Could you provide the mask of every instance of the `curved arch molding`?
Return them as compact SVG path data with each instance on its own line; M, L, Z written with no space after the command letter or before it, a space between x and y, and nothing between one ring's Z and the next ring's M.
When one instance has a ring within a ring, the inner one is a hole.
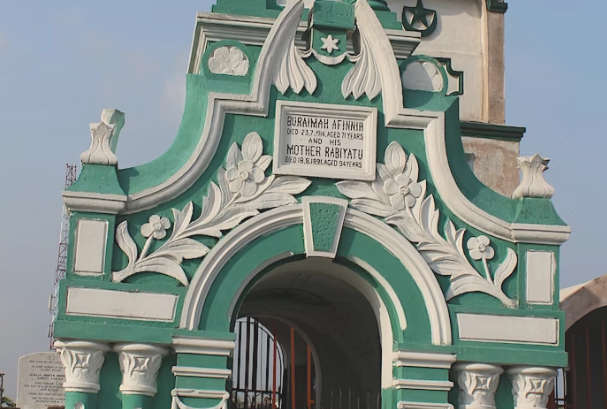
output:
M369 49L374 60L381 87L385 125L391 127L424 130L428 167L439 194L451 211L464 222L483 232L507 241L549 244L560 244L567 240L570 234L569 226L512 223L490 214L469 200L459 188L449 166L445 136L445 113L403 108L403 88L395 85L401 83L399 68L388 36L368 3L359 1L355 8L356 20L361 34L367 42L378 45ZM185 192L205 171L216 151L221 137L224 118L227 113L267 116L271 87L281 68L281 62L293 41L303 9L303 2L291 2L283 11L275 22L263 45L252 81L252 89L250 95L217 93L210 93L205 123L197 145L183 167L166 180L152 187L129 194L123 200L112 195L94 195L82 192L65 192L64 199L67 206L73 210L135 213L164 203Z
M289 227L303 224L303 207L299 203L265 212L247 221L226 235L207 255L197 270L185 296L180 323L181 328L192 330L197 329L202 315L203 308L214 282L230 259L246 246L258 238ZM396 232L383 222L356 210L348 209L344 221L344 226L367 236L381 245L398 260L409 273L419 289L427 311L431 335L431 342L435 345L451 345L451 327L446 303L441 289L432 272L422 257L410 243L403 240ZM400 325L406 324L405 311L396 297L394 290L380 277L375 277L378 273L369 268L362 255L358 255L350 259L365 270L382 285L395 309ZM289 256L282 253L274 254L269 250L266 259L269 264L278 258ZM258 272L268 265L265 263L254 270ZM238 297L238 291L242 291L242 287L233 295L232 300ZM230 308L234 308L233 300Z

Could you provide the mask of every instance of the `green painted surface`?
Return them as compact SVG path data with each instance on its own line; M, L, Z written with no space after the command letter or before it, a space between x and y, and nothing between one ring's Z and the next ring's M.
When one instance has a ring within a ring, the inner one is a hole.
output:
M105 194L124 195L125 193L118 180L116 167L96 164L84 164L77 180L66 190L74 192L91 192Z
M421 130L385 128L381 95L371 100L364 96L355 101L351 96L344 100L340 82L354 65L348 61L329 67L311 57L305 60L317 77L318 87L311 96L304 90L299 96L289 89L283 96L272 87L267 118L227 113L223 121L222 134L214 156L201 176L188 190L166 202L135 214L114 216L75 212L71 215L70 242L74 244L75 224L81 218L101 218L109 223L105 271L101 277L80 277L73 274L73 244L68 250L68 276L60 285L59 313L55 326L55 337L116 342L136 342L170 344L175 336L211 339L234 339L233 324L241 304L254 284L277 264L267 267L252 279L241 295L238 291L251 272L276 255L291 251L295 256L282 262L304 259L305 255L302 225L294 225L260 237L234 254L222 268L210 286L197 331L177 329L187 288L172 278L149 272L134 275L121 283L111 283L111 273L127 266L127 257L115 244L114 231L117 224L127 220L129 233L140 252L147 240L141 233L141 227L154 214L174 220L172 208L182 210L189 201L193 203L193 219L200 215L202 202L234 142L241 145L248 132L258 132L263 142L264 154L273 154L276 101L281 100L373 107L378 108L377 161L383 162L383 153L390 142L398 141L409 155L415 155L419 164L419 180L425 180L439 212L438 229L442 235L447 219L466 231L462 242L483 233L463 223L445 204L428 169L424 136ZM491 237L495 255L488 263L489 271L495 271L511 248L518 253L518 266L502 287L508 296L520 300L517 309L507 309L495 298L477 292L461 295L448 302L452 326L453 346L431 345L430 323L422 295L411 275L391 252L365 234L344 228L335 261L349 268L376 290L386 307L393 333L394 349L432 352L455 353L460 361L557 366L568 364L563 344L552 346L459 341L455 314L459 311L515 316L553 317L563 323L564 315L558 309L558 269L555 278L554 304L547 306L528 305L525 299L525 253L529 248L555 252L558 267L558 246L538 246L524 243L514 244ZM117 171L113 166L85 165L78 180L72 187L73 191L132 195L165 182L181 169L199 144L206 117L210 91L244 95L250 93L261 47L230 40L210 43L201 60L200 72L187 75L185 111L174 143L162 156L147 164ZM488 213L511 223L535 223L563 225L550 200L533 198L514 200L501 196L478 181L465 161L461 135L519 141L525 128L460 122L459 99L454 95L446 96L444 88L440 93L406 90L405 107L419 110L444 112L449 167L460 189L471 202ZM169 323L66 315L66 289L71 286L138 292L157 292L177 295L179 299L174 321ZM158 375L159 395L145 402L134 396L122 397L118 389L121 377L116 355L108 352L102 372L98 406L106 408L168 408L171 403L170 391L177 385L184 388L223 389L226 383L223 379L180 377L177 381L169 369L174 365L222 369L232 365L226 356L182 354L165 358ZM347 31L352 27L351 1L343 3L318 1L312 34L313 45L322 55L330 55L320 48L320 38L330 34L344 45ZM331 248L336 231L339 205L312 204L310 208L315 249L325 251ZM223 46L238 47L250 61L248 75L236 77L210 73L207 62L214 50ZM217 13L276 18L281 9L274 0L219 0L213 9ZM447 393L443 391L389 389L382 390L382 407L393 409L397 401L447 402ZM400 328L395 306L386 289L366 271L349 261L353 257L361 258L380 273L394 291L406 314L407 329ZM443 380L450 374L443 369L405 367L392 369L396 378ZM344 198L335 187L335 180L310 177L311 184L302 195L320 195ZM383 0L369 1L385 28L402 29L394 14L388 10ZM513 408L510 382L503 376L496 398L500 409ZM181 266L189 281L193 278L201 263L201 258L182 261ZM71 409L79 399L94 408L94 396L67 393L67 408ZM214 406L220 402L215 399L182 398L185 404L200 408ZM212 248L218 238L197 236L192 239ZM445 292L449 284L447 277L435 275L440 287ZM167 239L152 241L148 252L156 251ZM422 56L399 62L401 69L416 59L431 58ZM481 261L467 259L479 271L484 270ZM456 402L457 391L449 394L449 402ZM231 316L229 309L234 303L237 311ZM564 339L564 328L561 324L560 340ZM307 21L307 10L301 20ZM334 11L344 10L344 16Z
M66 271L66 277L69 279L73 278L87 280L109 280L111 268L111 261L114 250L115 223L116 216L108 214L85 212L74 212L70 213L69 223L68 242L73 244L67 248ZM74 273L74 267L75 247L78 221L82 219L87 220L99 220L107 222L107 231L106 246L104 260L104 269L103 274L96 276L79 276Z
M122 394L122 409L147 409L152 407L153 398L149 396L136 394Z
M97 408L97 394L78 392L65 392L65 409L93 409ZM113 407L117 408L120 406L115 406Z
M341 2L325 0L316 0L314 4L312 23L314 27L320 27L349 30L354 29L354 7L350 4Z
M449 376L449 369L435 368L417 367L407 366L403 366L399 367L393 367L393 375L395 379L408 379L431 380L448 380Z
M322 203L310 203L310 215L314 250L327 252L332 250L335 241L336 235L340 233L339 230L340 214L343 210L342 206L334 204Z

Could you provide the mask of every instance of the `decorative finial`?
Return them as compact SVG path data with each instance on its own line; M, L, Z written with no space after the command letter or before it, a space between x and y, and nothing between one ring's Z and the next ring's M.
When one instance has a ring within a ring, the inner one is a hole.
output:
M512 195L513 198L532 197L551 198L554 193L554 188L544 180L543 172L548 169L548 164L550 159L541 157L538 153L528 157L518 157L517 159L519 168L521 169L521 180L518 187L515 190Z
M90 124L91 142L89 149L81 154L81 163L86 164L117 165L117 158L115 155L116 146L118 141L119 134L124 124L124 113L115 109L103 109L100 122Z

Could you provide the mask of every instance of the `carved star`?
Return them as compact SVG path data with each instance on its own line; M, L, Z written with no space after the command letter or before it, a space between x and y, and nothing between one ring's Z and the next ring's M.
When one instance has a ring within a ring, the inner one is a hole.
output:
M407 30L421 31L422 36L430 35L434 30L436 25L436 11L431 9L424 8L422 0L417 0L416 6L412 7L405 6L403 9L403 21ZM406 15L410 13L411 17L409 21Z
M321 49L322 49L326 50L328 54L333 54L331 53L335 50L339 50L339 46L337 45L339 41L338 37L334 39L330 33L327 37L321 38L322 43Z
M144 357L134 357L134 362L133 371L142 372L146 372L148 369L149 359Z
M476 377L476 383L475 381L474 391L486 391L490 389L490 377L480 375Z
M75 353L75 357L74 368L79 368L84 369L88 368L90 355L88 354L79 353Z

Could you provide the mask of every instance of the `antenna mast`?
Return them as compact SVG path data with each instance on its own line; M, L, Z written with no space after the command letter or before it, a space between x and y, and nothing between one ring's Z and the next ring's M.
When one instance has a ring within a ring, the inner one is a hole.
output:
M49 309L51 316L51 322L49 326L49 331L48 335L50 344L49 347L52 349L54 341L54 323L57 313L57 305L59 281L65 277L67 264L67 255L69 236L69 214L64 204L62 207L61 222L56 267L52 292L49 299ZM71 186L75 181L77 177L77 164L72 164L66 163L65 181L64 188L65 190Z

